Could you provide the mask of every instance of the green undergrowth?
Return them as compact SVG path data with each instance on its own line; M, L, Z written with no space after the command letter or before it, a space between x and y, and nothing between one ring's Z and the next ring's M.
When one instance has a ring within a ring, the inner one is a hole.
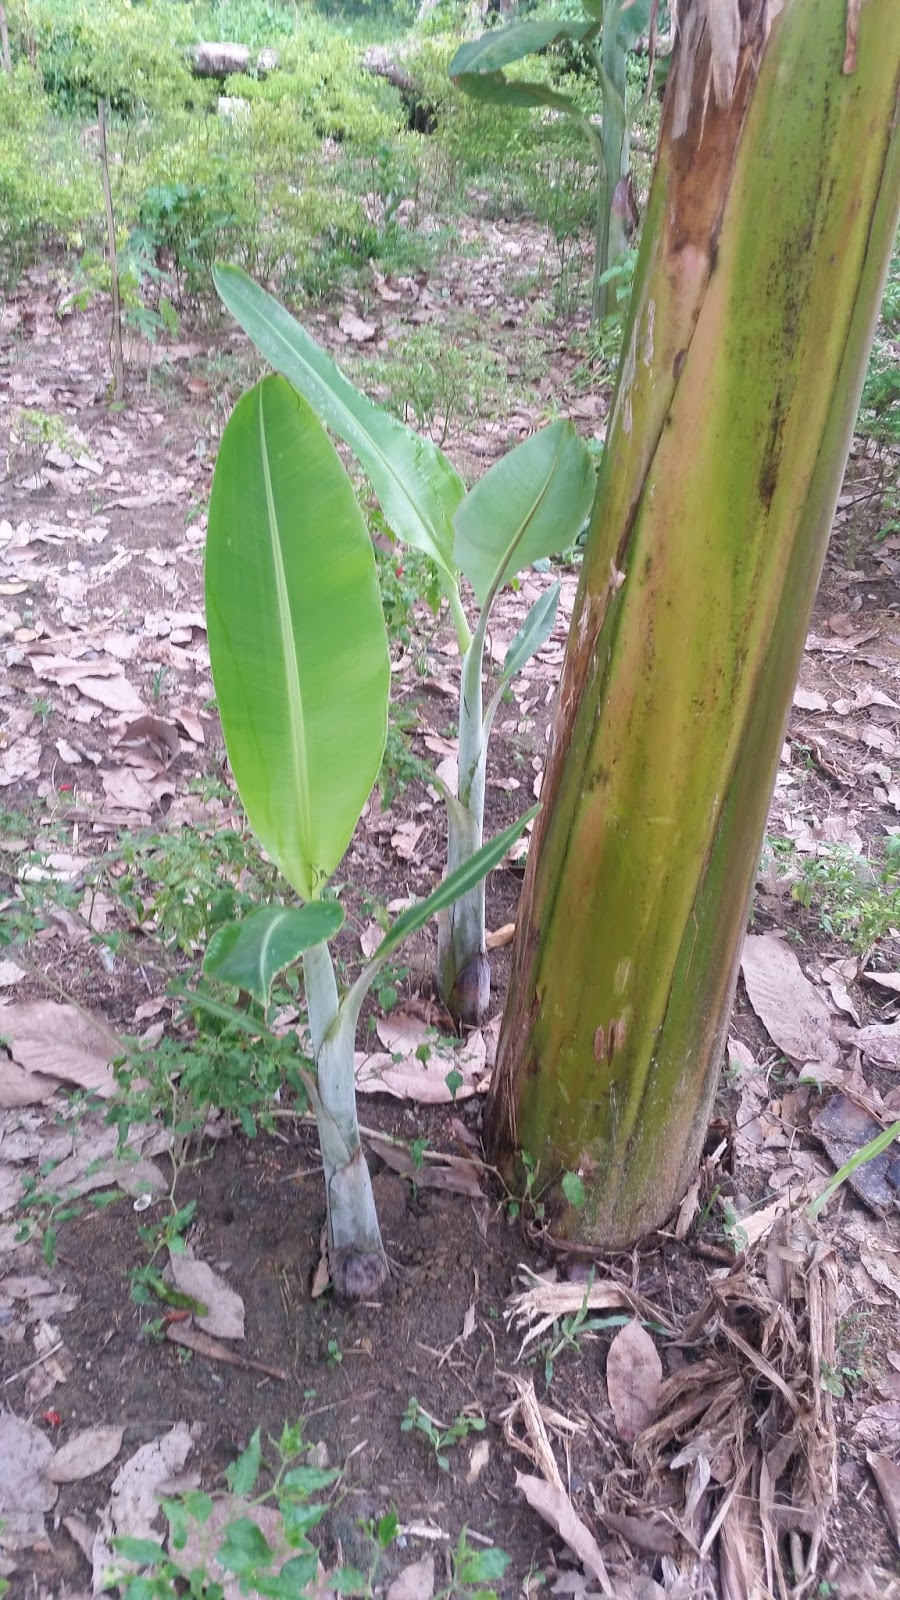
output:
M77 256L106 247L95 123L98 95L108 103L110 172L120 249L143 294L153 299L159 270L173 275L179 296L212 303L211 264L219 256L239 261L251 272L286 289L316 289L374 258L393 266L419 265L429 252L425 242L385 219L386 198L411 181L410 141L399 96L387 84L362 70L359 52L343 31L308 10L269 7L273 25L262 27L261 7L225 37L273 44L279 53L278 71L234 77L223 84L192 78L185 50L205 34L203 10L169 0L142 7L123 0L17 0L8 8L14 76L0 79L0 255L13 273L50 242L61 242ZM240 102L228 116L217 111L220 92Z
M868 858L841 844L820 844L815 855L800 854L790 841L769 837L764 856L789 883L791 898L813 915L824 932L865 954L886 937L900 935L900 834L888 836L882 851Z
M396 1544L402 1530L395 1510L351 1525L355 1565L334 1558L328 1520L339 1511L344 1493L342 1469L318 1465L320 1452L305 1440L303 1420L283 1428L280 1437L263 1442L259 1428L225 1475L227 1492L213 1495L195 1489L168 1496L161 1501L167 1528L166 1539L125 1537L112 1540L114 1556L104 1586L125 1600L172 1600L185 1593L197 1600L220 1600L237 1585L241 1593L290 1600L323 1593L365 1597L384 1592L384 1584L403 1566L409 1566ZM504 1576L510 1558L495 1546L475 1546L464 1527L448 1554L446 1583L437 1582L433 1600L497 1600L493 1583Z

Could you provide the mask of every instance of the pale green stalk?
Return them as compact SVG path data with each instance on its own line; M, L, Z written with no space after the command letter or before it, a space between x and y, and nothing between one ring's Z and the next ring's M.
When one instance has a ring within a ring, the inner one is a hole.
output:
M310 1029L317 1072L316 1087L309 1086L316 1114L325 1178L330 1269L337 1292L354 1299L375 1296L390 1273L381 1238L367 1163L361 1144L356 1105L354 1061L355 1035L360 1006L368 985L353 988L341 1004L329 945L320 943L303 954L304 979Z

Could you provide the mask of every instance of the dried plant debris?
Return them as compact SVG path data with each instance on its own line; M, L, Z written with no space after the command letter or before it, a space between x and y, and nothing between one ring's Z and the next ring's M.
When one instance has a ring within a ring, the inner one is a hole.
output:
M836 1256L812 1224L789 1212L776 1220L767 1238L741 1266L710 1283L708 1296L677 1342L689 1359L661 1388L657 1418L635 1442L635 1457L658 1492L671 1484L673 1471L681 1474L682 1500L675 1514L686 1544L678 1568L695 1583L707 1562L715 1563L722 1600L748 1600L752 1596L786 1597L812 1584L818 1569L826 1516L836 1494L836 1442L832 1397L822 1383L822 1373L835 1366Z
M775 1217L766 1236L729 1270L712 1275L698 1310L681 1328L642 1295L608 1279L584 1285L535 1281L509 1303L507 1320L528 1328L523 1349L586 1302L591 1308L628 1307L637 1318L616 1334L606 1366L609 1399L622 1468L607 1473L594 1501L594 1514L621 1551L660 1562L664 1592L729 1600L781 1600L812 1591L819 1567L826 1518L836 1494L836 1440L832 1397L822 1380L834 1368L838 1261L818 1229L795 1211ZM546 1411L523 1386L502 1419L507 1442L532 1459L554 1496L563 1489L545 1424ZM631 1573L616 1571L616 1557L604 1546L603 1559L613 1593L633 1592ZM662 1380L657 1347L668 1348L670 1376ZM556 1526L568 1543L572 1526L562 1512ZM603 1589L598 1570L586 1567ZM535 1495L528 1500L546 1516Z

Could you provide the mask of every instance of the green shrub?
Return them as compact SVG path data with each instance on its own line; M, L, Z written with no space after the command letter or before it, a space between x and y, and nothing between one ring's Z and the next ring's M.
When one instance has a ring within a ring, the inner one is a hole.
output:
M19 270L44 242L55 239L80 245L91 230L92 218L99 222L102 207L99 168L92 152L73 126L51 115L32 67L18 63L11 78L0 73L0 257L6 270Z
M900 253L895 253L891 262L881 311L861 400L860 414L857 425L858 431L889 448L900 447L900 361L897 354L900 349Z
M131 116L143 109L156 110L199 95L185 58L184 47L192 36L190 13L186 6L157 0L151 5L121 0L14 0L9 9L11 48L32 61L48 95L63 109L92 116L98 98L103 98L118 113Z

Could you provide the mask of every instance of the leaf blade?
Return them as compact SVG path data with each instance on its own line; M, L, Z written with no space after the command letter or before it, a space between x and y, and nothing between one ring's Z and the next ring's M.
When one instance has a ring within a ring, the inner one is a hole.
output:
M405 938L423 926L434 916L476 885L500 862L540 809L536 805L514 823L483 846L449 876L428 896L399 915L372 957L370 966L377 966L391 954Z
M353 451L371 482L390 527L401 541L424 551L438 563L444 581L455 586L450 519L466 488L450 462L434 444L420 437L358 390L288 311L238 267L216 264L213 270L215 285L225 305L263 356L295 386L322 419Z
M500 680L501 686L507 684L522 668L533 655L544 645L551 635L557 614L561 586L558 579L551 587L545 590L529 611L522 625L510 643L505 656Z
M230 923L216 930L209 942L203 962L203 973L224 984L235 985L251 994L263 1006L267 1005L273 979L313 945L331 939L343 926L344 914L337 902L320 900L298 907L266 906L240 921Z
M597 485L593 457L569 421L557 421L536 433L492 466L471 490L454 515L455 560L470 581L482 607L489 594L534 561L551 556L574 541L589 512Z
M390 675L387 639L371 541L347 474L311 406L281 377L267 377L237 404L221 441L211 492L206 560L207 625L213 675L228 755L242 800L257 837L301 897L311 901L343 855L380 766L386 735Z
M499 29L494 29L460 45L450 63L449 74L452 80L461 79L464 74L476 75L495 72L564 39L580 42L597 32L597 23L593 20L583 22L547 19L513 23Z

